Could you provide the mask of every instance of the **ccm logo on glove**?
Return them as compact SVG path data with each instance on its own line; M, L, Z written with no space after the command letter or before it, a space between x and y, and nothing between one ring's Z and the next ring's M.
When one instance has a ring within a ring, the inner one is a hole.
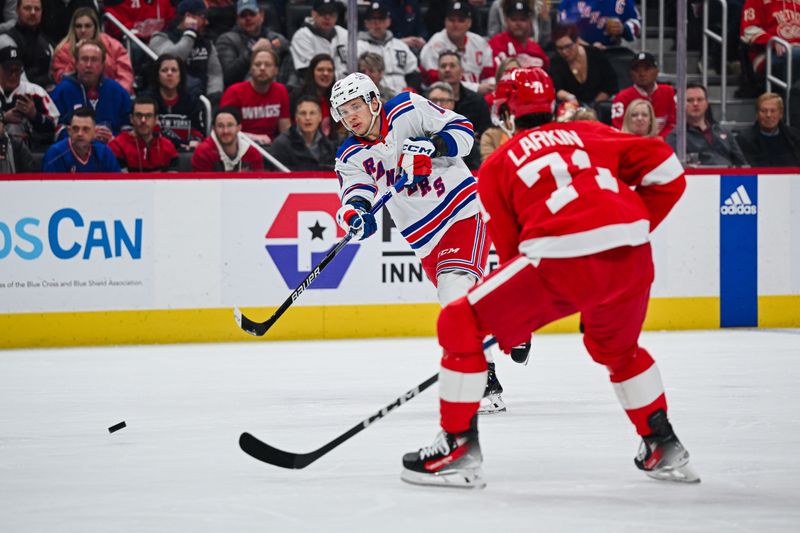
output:
M403 143L399 166L408 177L407 188L416 185L430 177L432 166L431 158L436 153L436 149L433 143L429 138L423 137L409 138Z

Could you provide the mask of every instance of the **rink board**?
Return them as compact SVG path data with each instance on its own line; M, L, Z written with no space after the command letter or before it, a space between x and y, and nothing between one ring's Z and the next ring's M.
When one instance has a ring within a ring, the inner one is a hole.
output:
M46 346L246 340L251 338L236 327L231 310L238 305L252 318L264 321L343 235L333 220L339 204L336 180L325 174L271 174L221 179L214 174L164 175L160 178L103 180L101 175L78 181L54 174L42 179L0 180L0 348ZM689 174L686 195L652 238L656 275L646 329L703 329L729 326L800 327L800 174L740 169ZM384 210L377 235L365 241L350 243L267 334L268 339L335 338L433 335L438 308L433 287L425 278L417 261ZM547 327L544 331L571 332L577 330L577 317L569 317Z

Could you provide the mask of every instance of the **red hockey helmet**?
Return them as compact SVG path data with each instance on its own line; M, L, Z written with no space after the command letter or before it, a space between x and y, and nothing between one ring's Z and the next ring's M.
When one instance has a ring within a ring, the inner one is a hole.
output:
M499 106L506 104L511 115L518 117L534 113L553 113L554 109L556 96L552 80L548 74L541 68L535 67L533 68L516 68L505 72L498 83L495 92L495 104Z

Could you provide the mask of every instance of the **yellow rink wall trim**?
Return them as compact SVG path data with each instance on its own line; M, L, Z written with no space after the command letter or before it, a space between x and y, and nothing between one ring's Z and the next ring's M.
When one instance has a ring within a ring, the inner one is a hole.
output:
M356 338L379 337L429 336L435 335L435 324L440 309L437 304L393 304L389 305L301 306L291 308L263 338L255 338L241 331L234 321L232 309L211 309L0 314L0 349L18 348L171 343ZM702 298L656 298L651 300L645 325L646 330L715 329L719 327L719 297ZM800 296L760 296L759 301L759 327L800 327ZM572 315L546 326L540 333L573 333L578 331L578 315ZM243 311L254 320L266 320L275 308L248 308Z

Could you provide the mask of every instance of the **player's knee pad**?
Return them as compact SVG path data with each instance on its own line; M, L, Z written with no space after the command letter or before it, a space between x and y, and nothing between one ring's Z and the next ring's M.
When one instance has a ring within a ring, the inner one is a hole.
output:
M474 275L461 271L451 271L440 274L437 278L437 291L438 299L441 305L445 306L457 299L466 295L470 288L472 288L478 281Z
M444 307L438 318L437 329L439 342L446 352L453 354L463 354L482 353L482 341L483 335L479 329L476 316L465 296Z

